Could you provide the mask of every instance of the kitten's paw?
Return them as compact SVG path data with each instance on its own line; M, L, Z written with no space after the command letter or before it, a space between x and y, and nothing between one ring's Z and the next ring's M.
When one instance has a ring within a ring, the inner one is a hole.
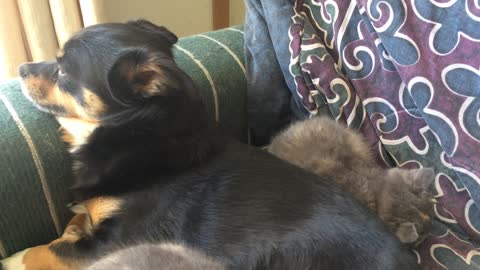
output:
M417 229L414 223L409 222L405 222L401 224L400 224L395 233L398 238L402 243L409 244L415 243L419 238L420 237L418 233Z

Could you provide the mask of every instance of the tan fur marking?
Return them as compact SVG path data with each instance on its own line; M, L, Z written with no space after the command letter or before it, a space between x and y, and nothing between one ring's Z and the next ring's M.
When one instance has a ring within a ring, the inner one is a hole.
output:
M47 105L57 105L63 107L67 114L69 116L73 118L79 118L85 121L96 122L95 118L89 114L87 112L84 107L79 104L78 103L73 96L59 89L57 85L55 85L54 89L50 92Z
M98 96L88 89L82 89L86 105L85 107L78 103L72 95L58 88L58 85L51 81L40 76L30 76L23 80L30 96L38 105L43 106L55 105L63 108L65 112L65 117L78 118L90 122L97 122L97 119L106 109L104 104Z
M68 224L61 238L59 238L46 245L37 246L26 250L24 254L18 254L24 256L19 258L23 264L25 270L71 270L82 269L82 262L73 260L63 260L50 250L49 246L67 242L68 243L74 243L86 235L91 233L93 228L105 219L110 217L120 210L121 206L121 200L111 197L97 197L84 202L85 208L89 214L83 213L75 215Z
M91 115L98 116L105 112L106 110L106 106L97 95L93 93L93 91L84 88L83 91L83 95L86 105L87 103L88 108L86 108L86 111Z
M90 199L84 202L85 207L86 207L91 219L92 224L94 228L100 223L104 220L113 216L113 215L121 210L122 201L116 198L112 197L95 197L97 198Z
M84 265L82 265L85 261L62 258L56 255L49 247L61 243L74 243L83 237L91 230L90 220L87 214L80 214L73 217L66 227L66 228L61 238L56 239L47 245L36 246L19 253L10 258L11 262L6 265L7 270L14 270L21 266L12 261L15 260L20 260L22 270L75 270L84 269ZM88 262L88 258L83 258L87 260ZM15 256L19 256L16 259Z
M25 270L48 270L52 269L59 270L67 270L78 269L72 265L68 265L64 262L59 259L48 247L48 245L43 245L41 246L33 247L26 252L23 258L23 262L25 266Z
M47 99L48 94L54 86L54 83L50 81L37 76L28 76L24 81L25 86L26 86L31 97L36 101L41 102L45 102L46 97Z
M61 128L60 126L61 136L61 140L65 142L71 146L75 145L77 141L75 137L75 136L62 126Z

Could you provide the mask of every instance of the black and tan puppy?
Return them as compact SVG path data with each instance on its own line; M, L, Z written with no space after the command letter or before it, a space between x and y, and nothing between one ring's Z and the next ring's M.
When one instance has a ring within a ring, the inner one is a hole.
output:
M168 30L145 21L135 21L124 24L104 24L85 28L68 41L56 61L26 64L20 68L25 94L41 109L55 115L69 134L66 139L73 144L72 152L76 177L73 195L83 206L74 206L83 218L75 225L71 225L63 237L47 245L30 249L4 261L4 268L33 270L44 269L81 269L119 248L144 243L181 242L221 262L229 269L304 269L407 270L418 269L415 256L402 246L377 218L348 195L334 185L266 153L222 136L208 116L192 80L175 63L170 50L178 38Z

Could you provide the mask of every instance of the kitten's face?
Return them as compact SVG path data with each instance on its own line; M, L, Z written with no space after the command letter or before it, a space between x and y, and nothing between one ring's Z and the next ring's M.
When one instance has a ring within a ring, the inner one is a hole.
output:
M434 180L434 173L432 169L427 168L411 170L407 170L395 168L388 170L388 179L384 187L385 191L380 194L377 200L378 212L381 217L395 233L402 243L417 243L422 241L431 229L434 212L433 211L433 193L432 184Z

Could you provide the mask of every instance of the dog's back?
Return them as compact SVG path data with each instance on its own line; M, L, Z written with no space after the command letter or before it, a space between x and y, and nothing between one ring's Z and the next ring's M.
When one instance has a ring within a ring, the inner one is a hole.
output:
M278 159L263 151L237 143L231 142L225 151L203 166L175 178L168 186L161 184L146 190L128 195L134 204L127 203L123 209L124 216L119 222L124 239L134 235L137 240L144 241L161 234L168 241L180 241L222 260L229 269L254 269L285 270L298 269L407 270L419 269L414 255L395 238L377 218L350 196L331 183Z

